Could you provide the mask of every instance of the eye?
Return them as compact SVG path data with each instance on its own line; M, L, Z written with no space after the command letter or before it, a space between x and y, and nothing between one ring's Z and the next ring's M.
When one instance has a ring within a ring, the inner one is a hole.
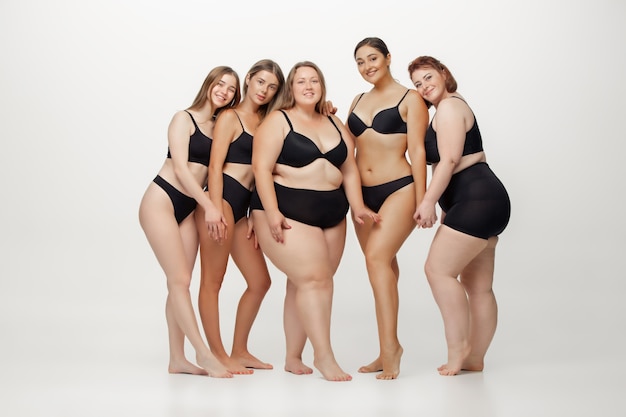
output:
M421 83L419 82L417 82L413 85L417 88L420 88L421 87Z

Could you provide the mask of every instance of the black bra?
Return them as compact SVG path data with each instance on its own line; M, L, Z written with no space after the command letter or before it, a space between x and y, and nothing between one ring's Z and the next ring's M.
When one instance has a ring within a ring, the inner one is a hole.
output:
M462 156L477 153L483 151L482 137L475 117L474 115L474 122L471 128L466 132ZM427 165L440 162L440 157L438 149L437 134L432 125L432 121L431 121L426 132L424 141ZM450 96L453 98L464 100L457 96Z
M372 121L372 126L367 126L354 112L356 106L365 93L361 94L348 118L347 123L348 127L356 137L360 136L366 129L371 128L377 132L383 134L407 133L407 125L402 119L399 110L399 106L410 90L407 90L395 107L382 110L375 115Z
M336 167L339 168L347 158L347 147L338 128L330 116L328 118L335 127L339 133L340 141L336 147L323 154L313 141L307 137L294 131L292 124L286 113L281 110L289 125L290 129L284 140L282 149L277 161L277 163L299 168L308 165L318 159L323 158L327 160Z
M195 128L194 132L190 137L189 141L188 162L199 163L208 167L212 143L212 139L203 134L200 130L193 116L186 110L185 110L190 116ZM167 158L171 158L171 154L168 146Z
M235 110L235 113L242 127L243 131L236 140L233 141L229 146L225 161L229 163L251 164L252 152L252 143L253 137L245 129L238 115Z

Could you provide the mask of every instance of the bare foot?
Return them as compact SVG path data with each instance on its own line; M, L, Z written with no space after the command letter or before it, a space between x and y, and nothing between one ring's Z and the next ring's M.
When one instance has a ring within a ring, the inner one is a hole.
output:
M232 378L233 374L216 358L212 354L203 356L197 353L196 358L198 365L206 370L207 374L211 377L222 378Z
M448 353L448 362L445 364L437 368L440 375L446 376L450 376L457 375L461 370L465 361L468 357L470 353L471 347L468 345L464 345L466 346L456 349L449 348Z
M172 374L181 374L204 375L208 375L207 371L193 364L184 358L180 360L176 360L170 359L170 362L168 366L168 372Z
M368 365L363 366L358 369L359 374L360 373L368 373L379 372L383 370L382 360L379 356L378 358Z
M254 370L246 367L237 360L233 358L229 357L219 358L219 360L232 374L241 375L246 375L253 374Z
M478 372L483 371L484 367L484 362L483 358L476 358L474 357L470 354L465 360L462 365L462 366L461 370L466 371Z
M243 367L253 369L273 369L273 366L271 364L263 362L248 352L240 354L232 354L231 359L238 361Z
M385 354L383 360L383 368L382 372L375 377L380 380L389 380L396 379L400 372L400 363L403 352L403 349L400 345L396 350L390 354Z
M341 369L332 356L327 357L322 359L315 358L314 363L315 367L320 371L326 380L331 381L340 382L347 381L351 381L352 377Z
M301 359L297 358L286 359L285 368L284 366L285 371L290 372L297 375L308 375L313 373L313 369L307 366L303 363Z

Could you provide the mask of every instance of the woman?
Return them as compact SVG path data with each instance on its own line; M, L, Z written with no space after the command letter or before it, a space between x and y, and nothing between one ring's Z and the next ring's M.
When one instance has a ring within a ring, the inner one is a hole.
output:
M366 261L367 269L374 296L379 339L379 356L371 363L360 368L359 372L380 372L376 377L383 380L396 379L400 371L400 363L403 350L397 335L399 300L398 288L399 270L396 255L416 225L412 217L416 206L422 201L426 186L426 166L424 152L424 137L428 121L428 112L425 104L416 92L403 86L392 77L390 70L391 56L385 43L380 38L365 38L356 45L354 55L359 72L365 81L374 85L370 91L357 95L351 105L346 124L355 138L357 164L363 188L363 197L367 206L380 214L384 221L377 224L367 221L363 224L355 223L355 231Z
M204 192L203 188L206 183L214 121L218 113L225 108L234 106L240 99L238 75L229 67L221 66L215 68L207 75L192 105L184 111L179 111L173 116L168 129L168 155L156 178L149 185L142 199L139 210L139 220L149 242L166 276L168 292L166 304L166 318L168 326L170 355L168 372L209 375L215 377L232 377L231 373L211 352L201 336L189 293L189 287L198 247L198 234L192 214L197 206L203 207L205 224L223 224L226 220ZM195 350L197 366L188 361L184 354L184 342L186 336ZM209 233L205 225L200 234Z
M285 370L297 374L308 374L313 371L302 363L301 355L307 338L311 341L314 353L314 365L328 381L349 381L352 377L341 369L334 356L330 341L330 325L333 289L333 277L338 267L344 248L346 232L346 215L350 207L357 222L366 217L378 222L379 217L365 207L362 198L359 179L353 155L353 144L345 128L335 115L324 116L326 88L323 74L314 63L306 61L295 64L289 74L276 111L271 112L257 130L253 148L253 168L256 186L251 202L252 217L261 248L275 266L288 276L284 309L284 328L286 339L286 357Z
M500 234L508 224L510 213L510 201L504 186L487 165L480 132L473 112L457 89L457 83L447 67L433 57L421 56L412 61L408 68L409 75L418 93L436 109L426 135L426 160L432 167L432 177L423 200L415 212L414 218L421 227L432 227L437 220L435 205L438 201L442 211L441 223L433 239L425 265L425 271L430 286L443 318L448 351L448 362L437 369L441 375L455 375L462 370L481 371L484 366L484 357L495 332L497 320L497 303L492 289L496 245Z
M211 200L225 218L229 228L216 240L211 239L208 234L201 234L200 243L201 267L201 279L199 295L199 311L209 346L217 358L234 374L252 374L254 369L272 369L272 365L261 361L249 353L247 345L249 334L262 302L271 284L271 280L263 254L251 239L251 230L248 226L247 215L253 181L252 165L251 167L253 135L284 83L284 76L278 64L270 60L261 60L253 65L246 75L243 86L243 100L234 108L223 111L216 122L209 166L208 191ZM221 339L219 316L219 294L230 254L248 284L238 304L231 355L227 354ZM196 211L196 222L199 229L204 228L205 212L199 207ZM217 222L209 226L219 228L221 223Z

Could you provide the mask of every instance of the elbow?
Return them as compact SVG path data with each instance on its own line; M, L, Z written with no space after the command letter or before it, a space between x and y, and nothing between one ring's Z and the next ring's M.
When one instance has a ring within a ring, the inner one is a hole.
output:
M443 165L447 166L451 169L454 170L458 166L460 162L460 158L445 158L447 159L443 159L437 164L439 165Z

